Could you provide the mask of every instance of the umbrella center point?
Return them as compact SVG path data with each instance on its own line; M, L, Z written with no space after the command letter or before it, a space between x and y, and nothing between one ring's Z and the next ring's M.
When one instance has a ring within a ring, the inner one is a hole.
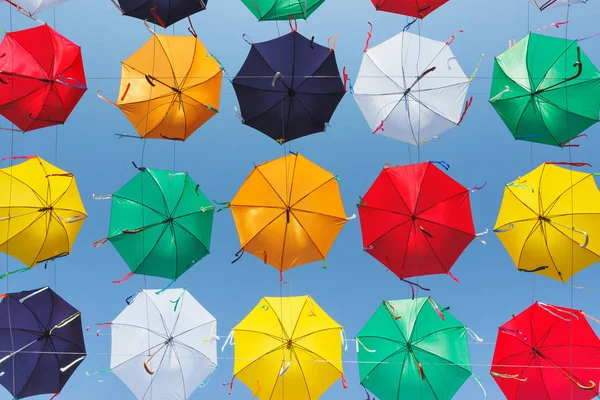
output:
M168 218L163 222L167 223L171 223L173 222L173 218L171 217Z
M172 336L170 337L166 340L164 344L166 345L170 344L173 340L174 339Z
M403 96L404 95L405 96L409 94L411 90L411 88L407 88L404 92Z
M38 211L41 212L52 211L53 209L53 207L51 206L47 207L44 207L39 209Z
M287 349L290 349L291 348L293 343L291 339L289 339L287 343Z
M547 217L545 217L541 215L539 215L538 218L538 220L543 221L549 223L552 221Z
M42 336L42 338L49 338L51 335L50 331L46 331Z
M291 97L295 97L296 93L295 90L294 90L290 88L288 90L288 96Z
M412 215L411 218L412 221L416 221L417 217L416 215Z

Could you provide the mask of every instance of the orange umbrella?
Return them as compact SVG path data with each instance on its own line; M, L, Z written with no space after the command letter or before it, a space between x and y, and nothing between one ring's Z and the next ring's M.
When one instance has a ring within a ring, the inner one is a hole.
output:
M219 63L206 49L196 36L170 36L157 34L152 30L152 38L122 63L121 85L117 104L101 96L98 90L98 96L121 110L129 120L142 138L160 138L184 141L196 130L218 112L223 71Z
M347 220L355 217L346 218L338 184L338 178L297 153L257 165L229 204L232 211L240 240L241 250L238 255L248 252L279 270L281 275L282 271L311 262L325 259L333 243Z

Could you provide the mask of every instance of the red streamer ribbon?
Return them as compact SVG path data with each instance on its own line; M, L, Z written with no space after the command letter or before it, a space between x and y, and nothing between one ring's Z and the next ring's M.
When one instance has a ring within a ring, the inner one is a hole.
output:
M465 102L465 107L461 116L457 124L457 125L461 125L460 124L464 118L468 110L472 103L473 97L471 96L469 100Z
M134 272L131 272L124 277L118 280L113 281L114 284L119 284L131 278L134 274Z
M150 9L151 12L156 21L164 28L166 29L166 25L162 20L157 14L156 11L158 8L158 6L156 5Z
M370 22L366 22L370 25L370 31L369 29L368 35L365 46L364 51L365 52L367 52L369 47L369 43L372 36L372 32L373 28L372 24Z
M547 162L544 164L563 165L568 165L576 167L580 167L587 166L592 167L592 165L588 163L582 162Z

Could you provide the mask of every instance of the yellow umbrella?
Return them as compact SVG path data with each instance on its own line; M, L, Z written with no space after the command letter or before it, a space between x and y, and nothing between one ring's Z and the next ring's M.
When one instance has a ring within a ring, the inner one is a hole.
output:
M195 131L218 112L223 72L218 61L211 56L196 36L172 36L157 34L151 30L153 34L151 39L122 63L121 83L117 104L97 94L100 98L118 107L130 121L140 136L144 138L160 138L184 141Z
M345 214L336 176L325 170L299 154L295 153L256 166L237 193L229 205L231 209L239 236L241 248L273 266L281 272L288 269L311 262L325 259L338 234L348 219Z
M81 200L73 175L56 167L37 156L15 157L29 160L14 166L0 169L0 231L0 251L8 254L19 260L29 267L69 254L78 233L87 215Z
M343 328L323 311L309 295L296 297L264 297L259 303L234 329L228 340L235 340L234 355L234 376L244 383L259 400L274 400L285 399L304 400L317 399L337 380L341 377L346 388L342 363Z
M568 163L544 163L526 175L506 185L503 199L494 230L510 255L519 271L538 273L565 282L578 272L590 265L600 261L600 193L596 185L592 174L574 171L555 165ZM575 166L589 165L580 163L571 163Z

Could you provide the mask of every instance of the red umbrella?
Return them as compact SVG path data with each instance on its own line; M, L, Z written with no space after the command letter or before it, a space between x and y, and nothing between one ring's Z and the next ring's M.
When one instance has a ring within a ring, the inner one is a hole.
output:
M600 341L586 319L586 315L583 311L536 302L499 328L494 355L490 372L508 400L535 400L557 399L586 400L594 398L598 393L597 383L600 379Z
M38 27L7 33L0 44L0 114L12 122L24 132L64 123L87 89L80 47L70 41L47 25Z
M449 0L371 0L372 3L378 11L382 11L387 12L409 16L416 18L422 19L435 10L444 4Z
M432 161L404 166L385 167L362 199L358 206L364 249L402 279L407 277L450 273L450 269L463 251L477 235L474 230L468 190L435 166ZM437 162L446 168L447 164L443 162Z

